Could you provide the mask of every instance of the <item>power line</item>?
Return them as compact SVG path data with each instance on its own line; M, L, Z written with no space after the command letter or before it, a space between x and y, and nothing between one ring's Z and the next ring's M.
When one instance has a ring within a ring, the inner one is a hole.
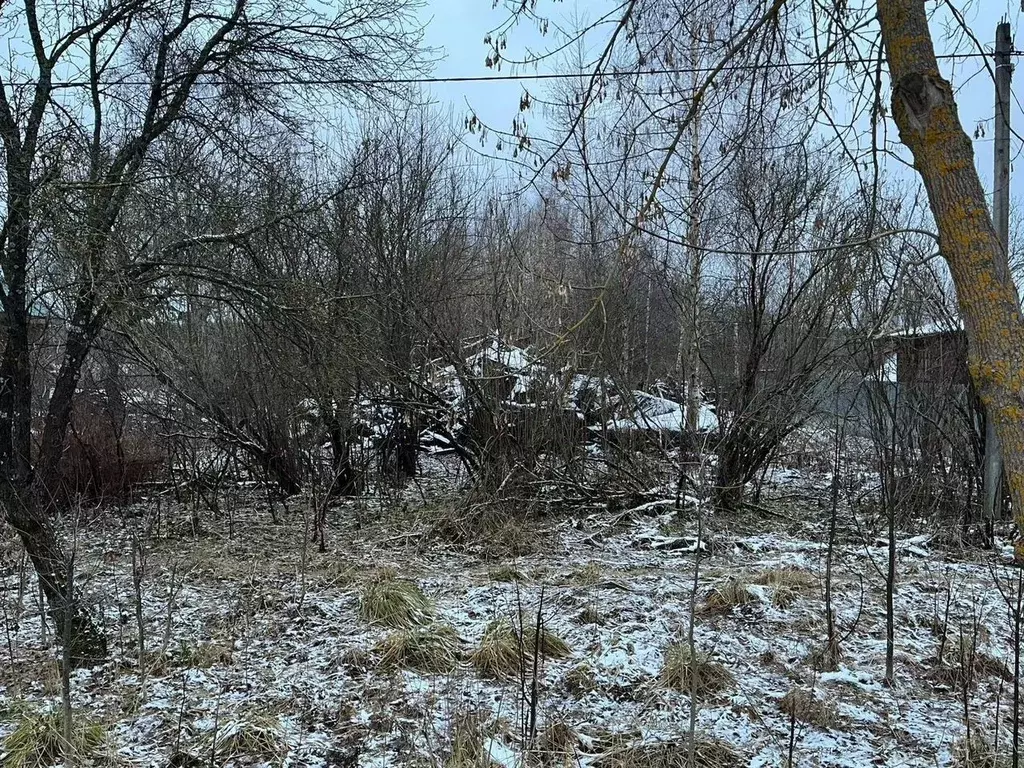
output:
M304 78L260 79L257 84L265 86L308 85L368 86L492 82L512 82L558 80L593 77L593 71L562 73L541 73L373 78ZM720 67L682 67L615 70L599 73L599 76L611 78L625 76L688 74L705 74L713 72L727 72L800 69L825 65L838 66L860 64L877 64L877 58L850 58L833 60L796 62L775 62L759 64L737 64ZM984 52L942 54L935 56L939 60L959 60L990 57L995 54ZM151 80L113 80L99 82L100 87L123 86L150 86ZM52 88L91 87L93 82L86 80L53 81ZM36 85L35 81L23 80L19 81L6 81L5 85L15 87L32 87ZM231 84L239 82L224 78L204 81L216 84ZM1012 51L1011 56L1023 56L1024 51Z

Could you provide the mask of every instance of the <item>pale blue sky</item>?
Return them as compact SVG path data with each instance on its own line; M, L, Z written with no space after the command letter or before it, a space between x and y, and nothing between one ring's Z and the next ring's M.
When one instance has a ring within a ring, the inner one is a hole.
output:
M434 69L435 76L480 76L494 73L483 65L487 50L483 43L484 36L507 17L503 8L494 9L492 0L429 0L421 14L424 20L431 19L426 31L426 43L440 49L443 56ZM993 92L992 82L987 73L981 72L982 60L977 58L944 64L943 68L956 88L962 121L970 135L981 120L985 123L985 136L975 141L978 168L986 188L991 184ZM500 129L507 129L518 110L522 85L514 82L487 82L483 83L443 83L430 85L426 90L444 108L451 108L457 128L471 107L487 122ZM1011 22L1016 49L1024 49L1024 20L1017 0L971 0L958 4L972 32L987 50L991 50L997 22L1004 16ZM938 52L969 52L972 48L970 41L950 39L946 19L938 17L933 22L933 33ZM552 14L553 18L569 24L582 6L584 14L602 6L602 2L578 4L541 0L541 8ZM1024 136L1024 66L1019 66L1013 82L1012 121L1014 130ZM1014 134L1011 155L1014 159L1012 189L1015 200L1024 199L1024 142ZM528 28L520 27L509 37L510 49L541 48L552 44L551 38L543 38ZM556 62L545 62L536 71L555 71ZM526 83L532 93L540 92L546 84ZM533 130L539 129L540 114L530 114ZM1017 65L1024 65L1024 57L1014 57Z

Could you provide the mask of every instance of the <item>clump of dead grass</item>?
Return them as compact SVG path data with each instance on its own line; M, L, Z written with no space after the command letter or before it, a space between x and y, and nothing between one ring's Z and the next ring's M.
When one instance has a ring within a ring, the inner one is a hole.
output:
M781 698L778 705L781 712L793 720L823 729L832 728L838 721L838 716L834 705L815 696L814 692L799 688L793 688Z
M585 625L591 624L600 626L606 624L606 618L595 606L589 605L582 609L575 619L578 624Z
M0 764L5 768L42 768L67 762L94 761L101 757L106 744L106 732L103 726L82 716L74 717L69 745L64 739L64 719L60 712L23 712L19 714L15 728L3 741Z
M470 661L481 675L497 679L506 679L514 677L531 668L533 658L537 655L549 658L567 658L572 651L566 642L542 626L539 637L535 626L525 617L518 627L508 620L498 620L490 623L486 629L477 648L470 656Z
M566 768L579 766L580 762L578 755L580 743L579 736L573 728L563 721L559 720L548 725L540 735L533 750L534 755L543 766L560 766Z
M692 656L689 645L685 643L673 643L665 650L663 665L659 677L663 686L686 693L693 693L699 698L705 698L716 694L733 684L734 679L731 673L721 664L712 660L710 655L698 652Z
M567 672L563 679L563 683L566 689L572 694L578 697L598 689L599 685L595 671L592 666L586 663L582 663L574 667Z
M586 564L573 569L570 575L570 579L579 586L592 586L601 582L603 575L603 571L601 565L595 561L591 561Z
M708 615L718 615L727 613L737 607L749 604L756 601L757 597L751 592L747 583L736 579L728 579L724 585L712 589L708 594L701 607L701 612Z
M750 583L772 589L772 604L779 608L784 608L788 607L801 597L811 594L818 586L818 581L814 574L804 569L791 566L783 566L778 568L768 569L760 572Z
M382 639L375 648L382 666L392 668L409 668L432 674L441 674L449 672L456 667L460 659L460 639L454 628L445 624L437 624L425 627L399 630Z
M414 582L398 578L392 570L382 570L365 585L360 599L359 610L360 617L367 622L398 628L404 628L426 623L433 613L433 607L431 602Z
M690 760L690 744L687 738L674 741L632 744L611 749L600 756L593 764L595 768L738 768L745 764L737 750L727 743L716 739L698 739L695 745L693 760Z
M958 768L1010 768L1012 762L1009 756L999 753L990 739L984 734L974 729L969 738L963 737L954 745L953 754L953 767Z
M461 712L454 716L450 725L450 753L444 763L444 768L490 768L491 762L484 750L485 733L484 729L485 717L479 712Z
M1000 678L1009 683L1013 680L1013 674L1004 662L981 650L970 642L956 642L943 659L938 659L933 667L925 675L933 684L954 689L974 686L982 679L992 677Z
M209 734L207 743L203 745L202 753L214 753L221 764L241 758L251 761L276 764L287 753L287 745L277 717L272 715L253 714L219 724L217 730Z
M488 572L488 580L496 582L521 582L528 581L527 576L514 566L506 564L492 569Z

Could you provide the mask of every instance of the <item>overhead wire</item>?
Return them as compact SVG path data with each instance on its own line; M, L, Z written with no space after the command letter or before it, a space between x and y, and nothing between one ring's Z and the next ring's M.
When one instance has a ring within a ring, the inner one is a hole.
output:
M474 75L428 76L377 78L301 78L297 77L253 80L254 84L265 86L305 85L310 86L348 85L355 86L417 85L453 83L520 82L588 78L595 74L591 71L551 72ZM680 74L707 74L714 71L727 72L805 69L823 65L838 66L876 63L876 59L863 57L792 62L766 62L759 64L735 64L721 66L610 69L597 73L599 77L646 76ZM937 54L937 60L958 60L993 57L994 53L984 52ZM101 87L151 85L151 81L135 79L113 79L99 82ZM50 86L56 89L93 86L91 80L54 80ZM14 87L34 87L36 80L6 80L3 85ZM208 84L230 84L240 82L229 78L217 77L204 80ZM1024 51L1014 50L1009 55L1017 57L1024 55Z

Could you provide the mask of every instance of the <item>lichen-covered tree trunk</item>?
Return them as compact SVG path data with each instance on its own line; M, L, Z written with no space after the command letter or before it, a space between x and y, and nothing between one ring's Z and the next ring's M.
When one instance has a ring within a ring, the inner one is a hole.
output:
M1018 531L1015 549L1018 561L1024 560L1024 407L1024 324L1017 291L1005 265L1005 255L987 206L986 197L975 166L972 142L961 126L952 88L939 72L923 0L877 0L878 13L892 84L892 108L902 141L912 152L915 166L924 183L938 231L940 252L950 267L968 340L970 373L986 409L994 421L1002 449Z

